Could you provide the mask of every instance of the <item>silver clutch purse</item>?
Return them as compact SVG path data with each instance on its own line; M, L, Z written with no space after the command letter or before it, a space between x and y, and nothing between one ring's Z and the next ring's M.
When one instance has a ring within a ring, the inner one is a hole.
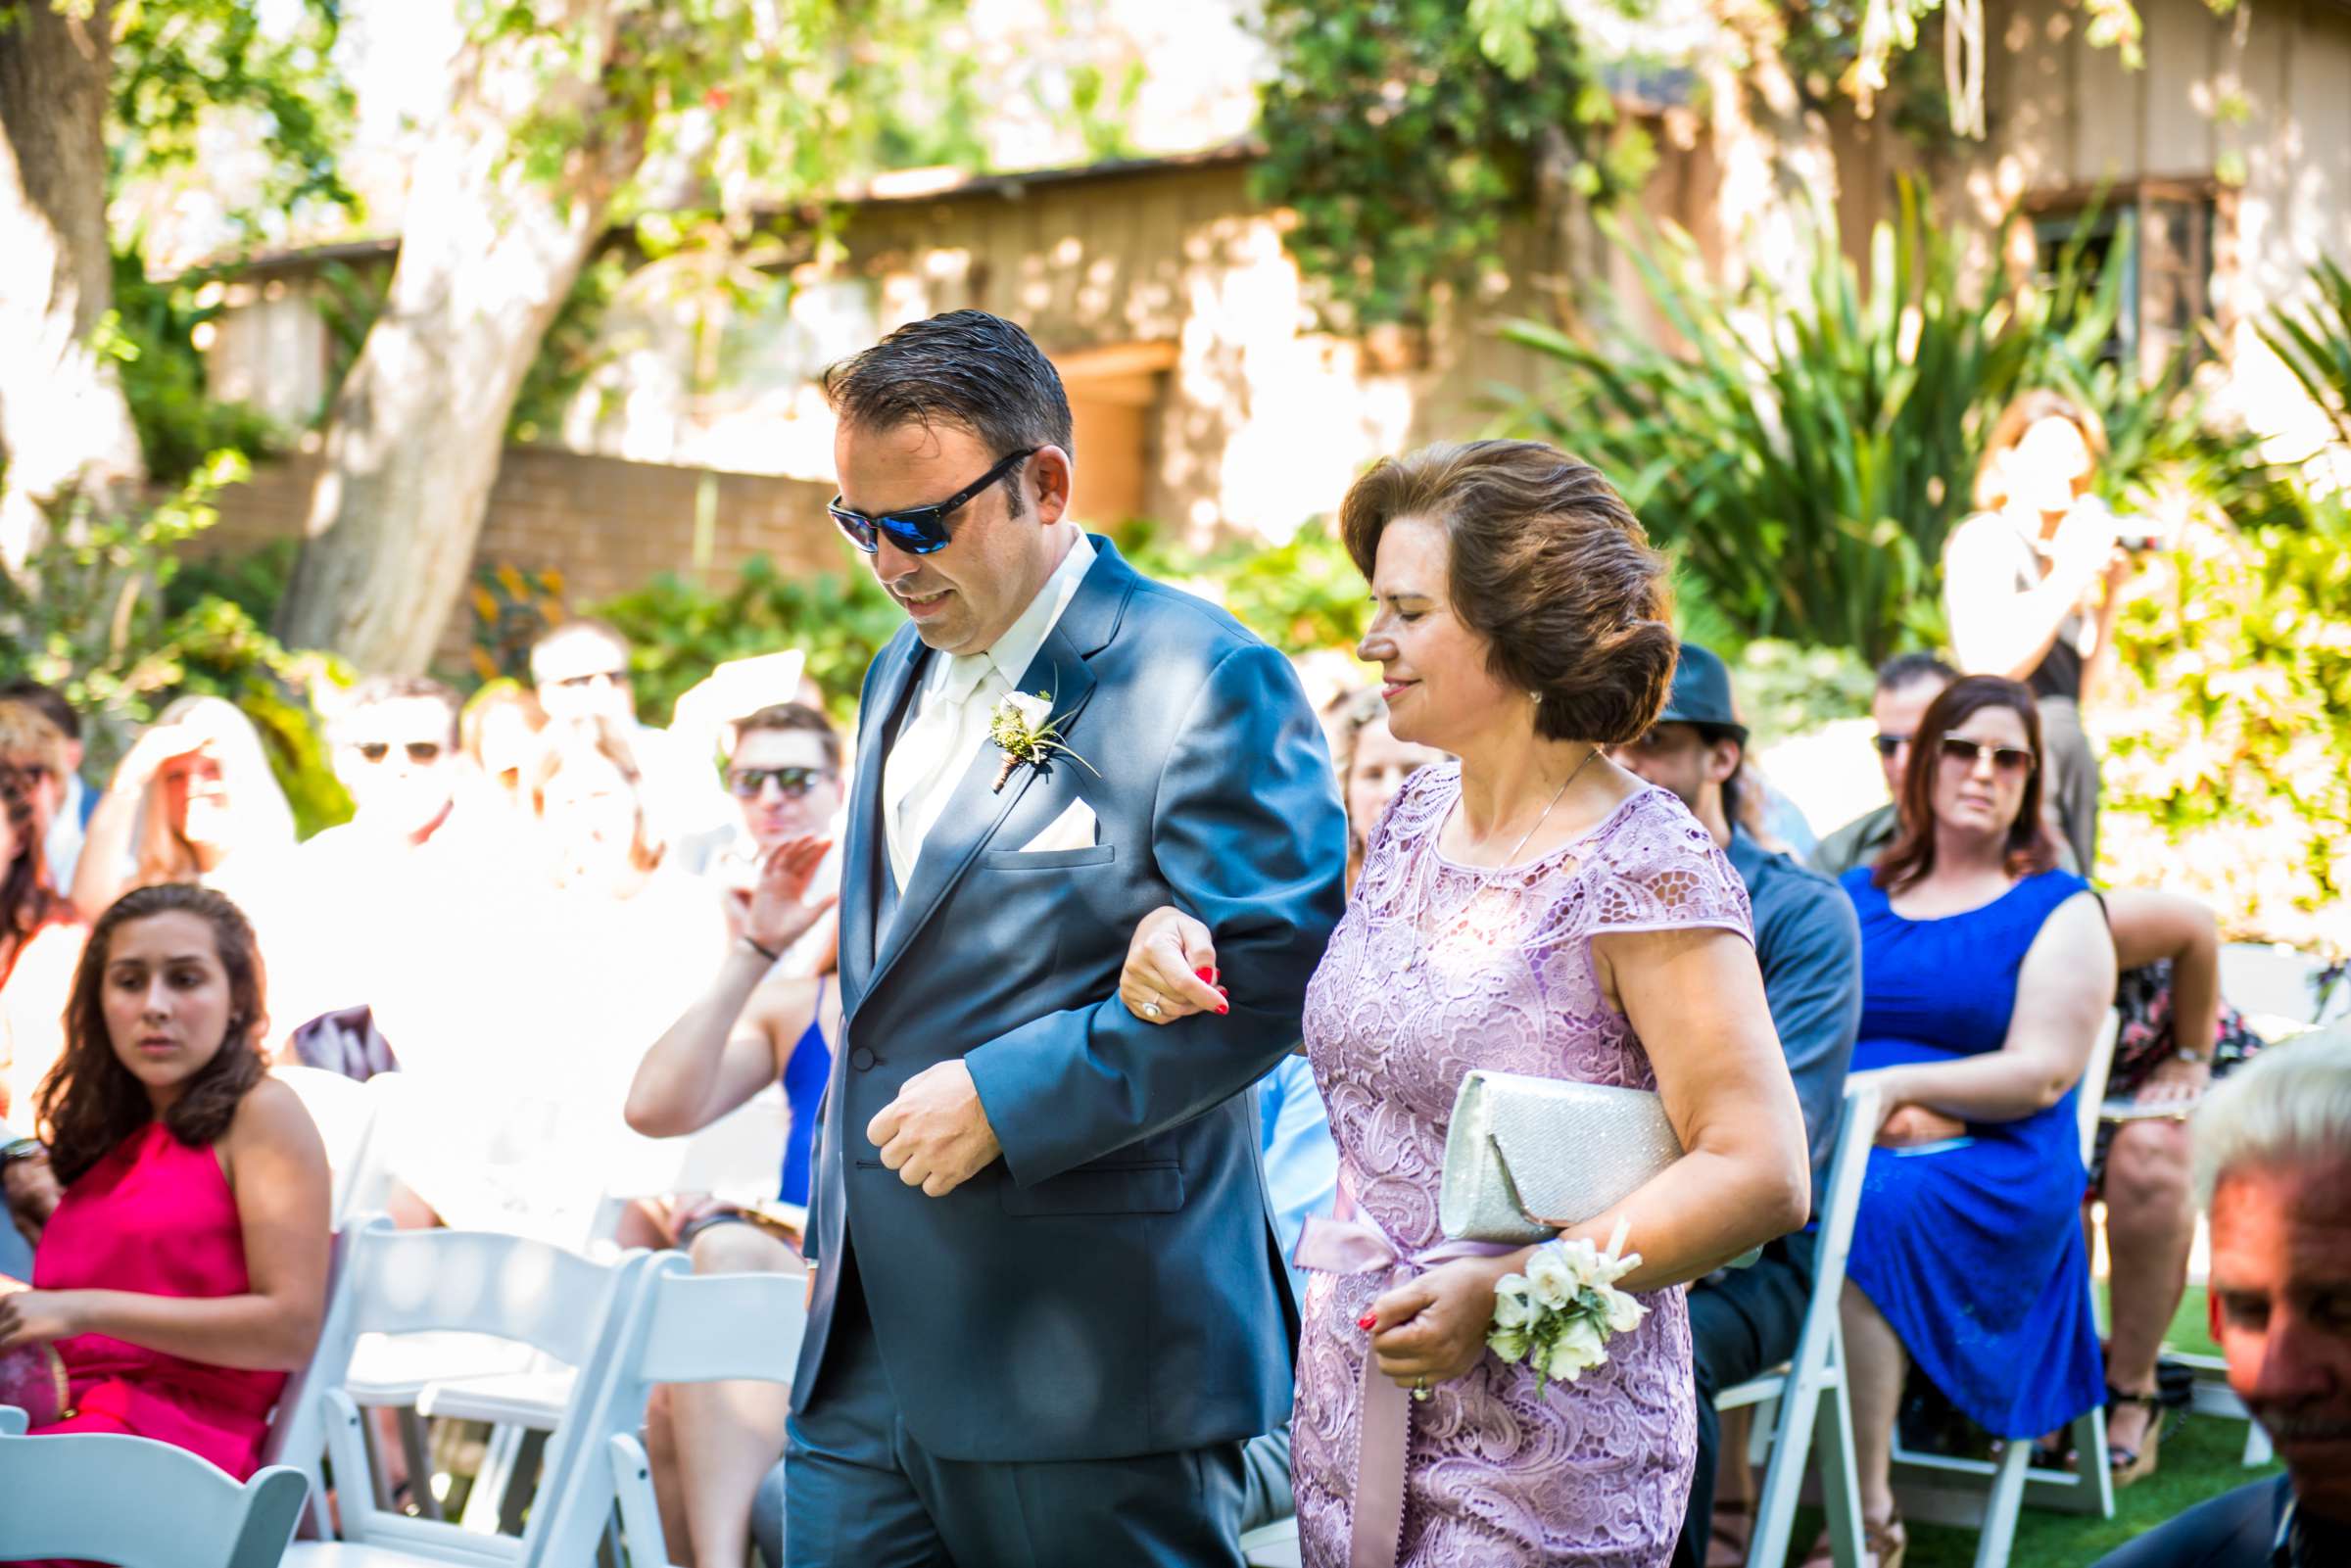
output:
M1510 1244L1537 1243L1607 1210L1681 1157L1683 1150L1655 1092L1483 1069L1471 1069L1459 1087L1448 1132L1439 1195L1439 1224L1449 1238Z

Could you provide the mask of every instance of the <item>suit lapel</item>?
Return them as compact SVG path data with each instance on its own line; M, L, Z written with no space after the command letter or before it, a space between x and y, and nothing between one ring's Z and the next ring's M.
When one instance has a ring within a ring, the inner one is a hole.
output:
M999 748L984 741L923 845L892 920L880 935L873 969L862 992L873 991L1013 810L1038 774L1035 768L1016 764L1000 794L991 790L1003 759ZM1096 561L1019 683L1019 690L1052 694L1052 715L1064 739L1086 759L1084 764L1063 754L1050 766L1084 773L1086 762L1100 768L1105 760L1085 738L1078 721L1096 685L1086 661L1106 645L1136 579L1107 541L1095 539Z
M842 861L844 895L840 940L844 1013L851 1012L870 986L888 899L889 874L882 809L883 772L891 744L902 724L928 651L917 638L907 635L904 645L884 655L896 660L877 686L872 722L860 727L855 782ZM846 879L862 879L862 896L851 908Z

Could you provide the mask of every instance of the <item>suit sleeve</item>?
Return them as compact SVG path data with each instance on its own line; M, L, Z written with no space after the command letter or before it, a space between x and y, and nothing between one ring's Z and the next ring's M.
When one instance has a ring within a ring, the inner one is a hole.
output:
M1151 817L1151 850L1174 903L1211 927L1232 1011L1155 1026L1131 1016L1114 992L1093 1006L1047 1015L969 1051L964 1057L1015 1181L1026 1187L1190 1118L1249 1087L1298 1043L1305 989L1344 905L1345 829L1326 747L1292 670L1271 646L1250 642L1217 663L1176 732Z

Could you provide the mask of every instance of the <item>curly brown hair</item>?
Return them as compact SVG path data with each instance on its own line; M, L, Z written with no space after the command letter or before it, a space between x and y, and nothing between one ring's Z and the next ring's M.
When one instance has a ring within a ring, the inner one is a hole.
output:
M1371 579L1380 535L1398 517L1435 522L1449 537L1448 598L1460 621L1489 641L1489 670L1499 678L1539 697L1534 729L1543 737L1621 745L1642 736L1655 721L1668 699L1679 643L1669 624L1671 601L1665 559L1649 546L1643 526L1599 469L1542 443L1491 440L1430 447L1378 463L1352 486L1341 507L1341 536L1360 572Z
M208 1148L224 1135L244 1095L265 1074L261 1043L266 1024L265 978L253 927L235 904L216 891L190 883L158 883L128 891L99 917L80 959L65 1017L67 1048L39 1090L40 1117L47 1126L52 1169L60 1185L70 1185L120 1143L155 1118L148 1092L116 1053L104 1013L103 982L114 933L130 922L165 913L187 913L205 921L214 933L218 958L229 980L232 1010L223 1043L214 1057L192 1076L162 1117L176 1140L188 1148Z
M2034 760L2015 818L2007 831L2004 860L2009 876L2020 878L2044 872L2058 864L2056 844L2042 811L2045 759L2037 704L2029 688L2018 682L1995 676L1968 676L1947 687L1927 710L1912 740L1899 802L1900 832L1874 866L1873 883L1892 894L1912 885L1934 872L1936 847L1935 787L1944 736L1977 712L2001 706L2019 715Z

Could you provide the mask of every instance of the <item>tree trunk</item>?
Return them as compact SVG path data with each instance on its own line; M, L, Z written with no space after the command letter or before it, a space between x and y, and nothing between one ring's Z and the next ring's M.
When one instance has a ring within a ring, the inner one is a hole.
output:
M372 326L333 408L300 561L276 628L288 645L330 649L370 673L421 673L465 581L498 469L512 404L549 326L604 228L611 199L645 158L645 126L617 121L595 81L550 82L487 46L469 45L459 54L454 104L416 163L387 305ZM567 150L555 174L526 171L510 127L570 118L589 130ZM612 5L597 0L579 5L579 35L610 42Z
M76 494L106 513L133 506L145 478L143 456L114 360L92 351L89 339L112 304L104 136L111 68L112 23L110 0L97 0L85 18L62 15L49 0L0 0L0 565L18 571Z

